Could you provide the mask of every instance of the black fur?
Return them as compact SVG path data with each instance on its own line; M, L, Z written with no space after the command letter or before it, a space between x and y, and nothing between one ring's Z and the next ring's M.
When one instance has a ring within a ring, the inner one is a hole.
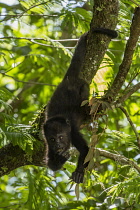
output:
M64 163L68 160L69 156L69 152L70 144L74 145L80 153L76 170L72 174L72 180L77 183L83 182L84 173L84 169L88 164L84 165L84 160L88 152L88 147L86 142L83 137L79 131L80 130L80 126L87 116L86 110L86 106L81 106L81 104L84 100L88 100L89 94L89 86L84 80L79 78L79 74L85 57L87 38L87 33L83 34L78 43L70 65L66 74L63 80L57 88L54 93L52 97L48 106L47 115L48 119L44 125L44 132L48 143L49 151L48 157L49 157L48 165L51 169L55 171L61 168ZM94 32L106 34L114 38L114 31L107 29L98 29Z
M107 29L103 28L96 28L92 31L94 32L102 34L105 34L112 38L116 38L118 35L118 33L114 30Z

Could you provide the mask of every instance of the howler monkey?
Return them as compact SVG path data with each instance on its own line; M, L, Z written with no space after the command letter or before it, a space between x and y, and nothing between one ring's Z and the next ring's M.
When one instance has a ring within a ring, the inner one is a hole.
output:
M84 169L87 165L86 163L84 166L84 160L88 152L88 148L87 144L82 135L79 131L80 130L80 126L87 115L85 106L81 106L81 104L84 100L88 100L89 94L89 85L82 79L79 76L80 71L85 57L87 38L87 33L84 33L79 40L77 45L70 65L64 78L60 84L55 91L48 105L47 114L47 120L44 124L44 131L45 137L47 141L49 150L48 153L48 167L54 171L60 169L64 163L68 160L69 156L69 149L71 144L74 145L79 152L80 153L76 170L72 174L72 180L77 183L82 183L84 175ZM114 38L117 36L117 33L113 30L101 28L94 29L94 32L105 34Z

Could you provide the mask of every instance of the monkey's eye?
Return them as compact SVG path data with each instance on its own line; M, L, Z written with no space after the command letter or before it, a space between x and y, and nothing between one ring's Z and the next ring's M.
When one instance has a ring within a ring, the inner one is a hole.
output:
M59 139L62 140L63 138L62 134L60 137L59 135Z
M55 141L55 138L51 137L53 138L49 139L53 142Z

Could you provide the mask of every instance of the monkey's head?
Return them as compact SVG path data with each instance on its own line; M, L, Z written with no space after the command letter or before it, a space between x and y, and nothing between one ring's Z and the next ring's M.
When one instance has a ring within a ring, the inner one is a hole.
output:
M49 119L48 119L44 125L44 132L46 140L47 140L49 152L49 159L48 166L53 170L58 170L64 163L69 157L69 151L71 139L71 127L69 123L65 118L61 117L54 117Z

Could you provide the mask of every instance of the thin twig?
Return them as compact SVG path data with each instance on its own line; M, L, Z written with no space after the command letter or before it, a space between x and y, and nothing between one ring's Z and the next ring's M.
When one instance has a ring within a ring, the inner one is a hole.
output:
M113 160L116 161L120 162L122 164L127 164L133 167L140 173L140 167L133 161L125 157L125 156L112 153L105 150L99 149L101 148L96 148L96 151L98 151L100 156L104 156L105 157Z
M22 13L21 14L19 17L21 17L23 15L25 15L23 14L34 8L38 6L43 5L49 2L50 1L45 1L47 2L43 2L36 5L32 5L31 7L27 9Z
M135 74L130 80L128 84L125 89L126 92L130 87L130 86L134 80L140 73L139 71L136 73Z
M5 76L9 77L13 79L17 82L19 82L29 84L41 85L52 86L56 87L56 85L50 84L45 83L35 82L30 81L30 82L20 80L12 76L8 75L4 73L0 73L3 74Z
M129 115L124 107L121 106L119 107L125 115L133 130L136 136L138 145L140 149L140 137L131 119Z
M133 86L128 89L126 94L125 94L117 100L116 104L121 104L126 100L134 93L138 90L140 89L140 81L139 83Z
M37 14L25 14L21 16L34 16L48 17L58 17L58 15L51 15ZM22 15L20 14L22 13L19 13L11 15L5 14L1 14L0 16L13 17L17 17Z
M34 40L30 40L31 42L42 46L54 48L60 48L73 49L75 47L71 47L57 46L49 45L38 42Z
M140 7L140 4L139 4L136 2L132 0L130 0L130 1L139 7Z
M29 38L25 37L18 37L10 36L6 36L4 37L0 37L0 39L21 39L30 40L28 41L33 40L39 40L46 41L50 42L48 41L57 42L62 42L73 41L77 41L80 39L62 39L56 40L48 38L50 39L50 40L43 38L35 38L27 37Z
M63 46L58 46L50 45L42 43L35 41L36 40L40 40L50 42L50 41L53 42L63 42L72 41L76 41L79 39L69 39L55 40L50 40L52 39L48 40L43 38L33 38L19 37L7 36L9 37L0 37L0 39L20 39L18 40L23 39L24 39L36 44L43 46L55 48L61 48L59 49L63 48L68 49L72 49L76 47L66 47L62 45Z
M15 99L19 98L19 97L24 90L25 90L30 86L32 85L30 84L31 85L28 84L26 85L22 88L20 88L15 92L17 93L14 93L13 97L9 99L6 103L7 105L13 107L12 104L13 104L15 100L18 101L18 102L20 101ZM5 108L6 107L2 107L0 110L0 112L4 112ZM15 106L14 107L15 109Z

